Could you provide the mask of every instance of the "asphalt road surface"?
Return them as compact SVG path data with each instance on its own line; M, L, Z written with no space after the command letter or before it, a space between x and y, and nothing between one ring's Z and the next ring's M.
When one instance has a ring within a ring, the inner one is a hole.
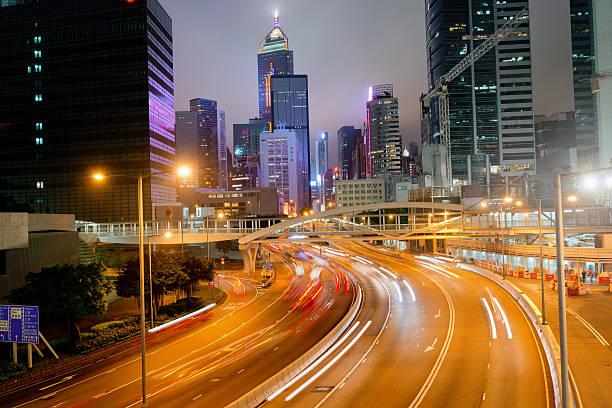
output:
M543 350L535 333L523 312L506 293L489 280L471 272L451 267L447 264L431 258L396 259L356 244L346 243L338 251L323 252L353 273L363 285L365 302L349 334L339 340L339 344L313 368L287 387L272 395L265 407L297 406L307 407L553 407L554 401L551 381Z
M267 379L307 351L331 329L345 314L353 300L355 284L328 266L316 264L302 249L284 251L285 263L276 262L277 279L270 289L263 291L256 282L230 277L221 277L221 283L231 296L224 304L198 317L147 337L147 381L148 407L175 407L198 406L223 407ZM0 406L21 407L140 407L141 389L140 343L136 340L124 352L63 377L44 382L5 397L0 402Z

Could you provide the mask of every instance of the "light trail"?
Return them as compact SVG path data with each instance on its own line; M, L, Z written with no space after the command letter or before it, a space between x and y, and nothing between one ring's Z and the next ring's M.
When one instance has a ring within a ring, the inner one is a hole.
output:
M444 272L429 266L424 264L422 264L420 265L441 275L450 279L452 277Z
M216 302L198 310L176 319L156 327L148 330L149 333L153 333L168 327L197 315L203 312L211 309L216 306Z
M398 276L393 273L384 267L380 266L382 267L378 267L384 272L385 272L391 276L396 279L398 279Z
M403 297L400 286L399 285L396 281L393 281L393 283L395 287L397 290L399 298L399 302L402 303L403 303Z
M507 334L508 339L512 339L512 332L506 315L497 298L493 296L493 301L500 312L503 318L503 322L506 328Z
M292 399L302 391L323 374L345 354L361 337L367 329L371 324L369 320L359 332L346 347L327 364L321 370L311 377L293 392L289 396L285 398L285 401L289 401Z
M416 302L416 298L415 293L409 283L404 279L403 282L404 284L408 289L411 295L412 301L415 302Z
M491 328L492 336L493 339L497 339L497 332L492 312L488 303L484 297L481 299L488 314L489 319Z
M291 380L268 397L267 400L271 401L306 375L315 368L340 346L361 323L357 321L342 338L338 341L325 353L321 356L313 363L303 371Z

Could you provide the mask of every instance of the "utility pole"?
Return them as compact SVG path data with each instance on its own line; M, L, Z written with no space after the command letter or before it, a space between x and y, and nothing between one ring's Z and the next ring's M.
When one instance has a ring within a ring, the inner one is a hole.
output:
M543 246L542 227L541 223L542 219L542 200L538 198L538 219L539 241L539 245L540 259L539 261L541 277L541 281L542 301L541 299L542 307L542 324L545 325L547 324L546 317L545 292L545 281L543 263Z

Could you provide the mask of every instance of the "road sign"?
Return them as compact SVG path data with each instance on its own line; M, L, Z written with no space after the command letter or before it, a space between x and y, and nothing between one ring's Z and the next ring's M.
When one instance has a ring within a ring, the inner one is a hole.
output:
M39 343L39 323L38 306L0 305L0 342L35 343Z
M273 265L271 264L264 264L263 267L263 269L273 269Z

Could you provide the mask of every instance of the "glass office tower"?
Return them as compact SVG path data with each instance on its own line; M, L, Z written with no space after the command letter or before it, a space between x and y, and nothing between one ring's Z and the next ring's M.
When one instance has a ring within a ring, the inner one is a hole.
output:
M201 165L198 171L200 175L199 178L201 182L200 188L219 188L219 154L218 131L218 122L217 101L200 98L190 99L190 111L198 112L201 120L199 126L203 127L203 136L200 142Z
M137 220L137 188L135 180L124 177L109 178L103 182L94 183L90 176L94 171L129 176L145 175L173 169L175 164L172 21L157 0L131 2L111 0L83 1L56 0L44 2L26 1L0 7L0 144L0 191L21 202L30 203L38 212L71 213L79 220L98 221ZM165 175L144 179L144 212L146 220L152 218L152 202L176 202L176 176Z
M279 26L278 14L274 19L274 28L259 42L258 63L258 87L259 109L259 118L262 118L267 124L270 131L273 127L271 116L270 77L273 75L291 75L294 73L293 64L293 51L289 50L288 42L288 38Z

